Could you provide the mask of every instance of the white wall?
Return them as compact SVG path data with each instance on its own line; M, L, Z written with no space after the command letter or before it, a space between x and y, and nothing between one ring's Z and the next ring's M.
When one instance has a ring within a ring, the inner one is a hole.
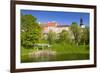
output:
M9 72L10 66L10 0L0 0L0 73L11 73ZM97 47L97 62L98 60L97 64L97 68L87 68L77 69L61 70L45 71L38 72L34 72L35 73L62 73L60 72L65 73L99 73L100 71L100 56L99 58L100 52L100 45L99 47L100 39L100 32L99 34L100 28L100 1L98 0L34 0L34 1L53 2L60 3L64 3L79 4L86 4L93 5L97 5L97 28L98 30L97 31L98 35L97 44L98 42ZM32 72L29 73L33 73L33 72Z

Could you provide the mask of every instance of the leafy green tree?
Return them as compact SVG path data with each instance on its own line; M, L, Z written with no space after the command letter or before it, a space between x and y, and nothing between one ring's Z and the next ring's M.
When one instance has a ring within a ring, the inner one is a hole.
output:
M48 34L47 41L48 39L49 44L51 44L55 42L56 38L56 33L51 30L50 30Z
M37 41L38 43L41 37L41 29L40 25L36 22L36 18L33 16L29 14L30 15L21 15L21 45L26 48L32 48L33 46L33 44L37 43Z
M81 35L80 37L81 32L80 28L76 22L72 22L70 29L74 38L74 42L78 45L80 41L80 39Z
M64 30L62 30L62 31L59 35L59 40L60 42L69 43L70 41L69 35L68 31Z
M80 29L82 30L81 37L81 43L85 45L87 44L88 46L89 42L89 27L84 27L86 28Z

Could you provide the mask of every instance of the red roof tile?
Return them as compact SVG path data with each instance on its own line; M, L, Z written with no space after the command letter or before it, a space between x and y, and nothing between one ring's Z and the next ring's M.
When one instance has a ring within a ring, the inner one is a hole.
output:
M48 28L50 26L54 26L58 25L54 22L48 22L47 24Z

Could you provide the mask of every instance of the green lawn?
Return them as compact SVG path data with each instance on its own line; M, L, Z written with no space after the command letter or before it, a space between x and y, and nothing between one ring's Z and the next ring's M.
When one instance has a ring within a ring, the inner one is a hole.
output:
M53 44L52 46L52 50L54 50L60 53L88 53L89 51L88 46L81 45L77 46L74 44L65 44L61 43L59 44Z

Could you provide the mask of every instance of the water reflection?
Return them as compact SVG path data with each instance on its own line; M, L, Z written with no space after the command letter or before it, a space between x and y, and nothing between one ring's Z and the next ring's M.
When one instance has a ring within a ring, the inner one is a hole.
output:
M55 51L47 50L39 50L41 51L30 52L25 59L21 60L21 62L26 62L24 63L29 62L40 62L53 61L61 61L74 60L84 60L89 59L89 54L87 53L82 53L84 54L80 53L69 54L67 53L56 53Z
M54 60L56 57L56 52L55 51L47 50L39 50L41 51L31 52L29 54L29 58L33 60L34 61L47 61Z

